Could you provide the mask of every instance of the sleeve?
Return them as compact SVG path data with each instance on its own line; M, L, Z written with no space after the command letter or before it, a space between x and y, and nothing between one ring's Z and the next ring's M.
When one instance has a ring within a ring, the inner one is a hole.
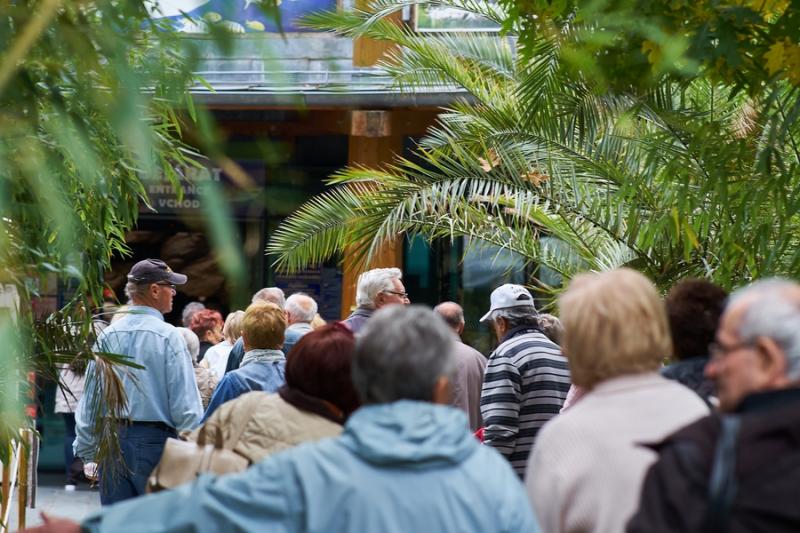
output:
M202 403L189 353L177 330L168 338L168 348L170 353L166 359L166 374L168 400L171 420L178 431L182 431L192 429L198 425L203 414Z
M508 358L494 356L489 362L484 377L481 399L481 412L485 428L483 443L493 447L508 459L514 450L519 429L519 409L521 398L521 379L518 369L512 364Z
M222 405L226 402L238 397L247 390L241 385L239 377L235 374L226 374L218 384L209 402L208 406L202 419L202 423L205 423L214 412Z
M564 462L554 459L550 454L550 446L553 441L549 441L546 433L541 433L536 445L531 452L525 474L525 483L529 501L544 531L563 531L560 506L564 500L562 494L564 483L562 483L559 475L560 469L564 468Z
M100 532L161 532L172 531L195 532L211 532L224 531L237 532L260 531L281 532L300 531L302 527L302 503L304 499L292 473L291 459L285 454L280 454L253 466L242 473L219 476L203 475L195 482L167 491L140 497L108 507L86 519L81 526L85 531Z
M699 450L690 444L678 442L666 446L662 451L659 459L649 470L644 481L638 510L629 523L626 532L631 533L701 531L705 529L706 507L708 486L707 479L709 467L704 464Z
M96 414L95 410L98 406L95 400L97 387L95 363L92 361L87 365L85 388L84 393L79 401L75 411L75 429L76 437L73 443L73 451L76 456L82 459L86 462L93 462L95 457L97 446L97 441L93 427Z

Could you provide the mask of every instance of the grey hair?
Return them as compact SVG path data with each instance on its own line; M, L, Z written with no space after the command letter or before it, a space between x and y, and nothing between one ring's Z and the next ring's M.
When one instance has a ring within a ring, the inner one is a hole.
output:
M309 323L313 320L317 313L318 307L313 298L302 292L298 292L288 297L286 301L285 308L287 312L291 313L295 320Z
M183 338L192 360L196 363L199 354L200 346L200 342L198 336L194 332L187 328L183 327L177 327L176 329L180 332Z
M199 311L205 309L206 307L203 303L195 301L186 304L182 312L182 316L181 321L184 327L189 328L192 316Z
M402 399L432 401L435 383L443 376L452 379L456 365L454 350L454 336L442 318L426 307L417 305L405 306L397 305L380 309L370 319L357 339L352 364L352 377L355 388L364 403L388 403Z
M129 302L133 302L135 300L140 300L146 296L146 292L151 284L150 282L140 283L132 281L128 281L124 288L124 292Z
M364 272L358 277L356 296L356 303L358 307L371 308L375 308L375 300L380 292L388 290L394 290L392 279L402 280L402 271L398 268L379 268Z
M745 310L737 332L744 343L754 343L758 337L766 337L772 339L782 350L787 360L787 377L791 380L800 379L800 285L784 279L776 278L757 282L734 292L731 296L728 306L744 301L752 300Z
M266 287L268 288L263 288L254 294L250 303L263 302L268 302L276 304L283 310L285 307L285 298L283 290L277 287Z
M439 304L433 309L435 313L441 316L451 329L457 329L465 323L463 308L458 303L447 301Z
M504 318L508 324L508 329L511 329L522 326L528 326L539 327L537 311L532 307L515 307L496 309L490 314L489 318L493 323L499 318Z

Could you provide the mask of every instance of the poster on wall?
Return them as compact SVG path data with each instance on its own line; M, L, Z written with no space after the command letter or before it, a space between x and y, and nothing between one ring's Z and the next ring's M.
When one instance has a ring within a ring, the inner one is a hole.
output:
M495 32L500 30L500 26L495 22L477 14L449 6L433 4L416 5L414 10L415 30L423 32L428 31L433 32L484 31ZM496 0L488 0L488 4L494 4Z
M202 34L208 32L209 25L217 24L233 33L259 33L280 31L277 22L266 7L268 3L263 0L154 0L147 4L152 18L170 20L175 28L181 32ZM337 9L337 0L276 0L282 28L284 32L312 31L298 25L299 18L317 11Z

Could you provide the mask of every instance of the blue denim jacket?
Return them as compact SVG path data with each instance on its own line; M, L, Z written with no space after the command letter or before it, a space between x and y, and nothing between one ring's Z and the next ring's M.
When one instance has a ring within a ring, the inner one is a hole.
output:
M133 362L145 368L118 367L115 372L119 375L127 397L127 410L126 417L134 421L151 422L162 422L180 431L192 429L199 423L202 415L202 405L195 378L192 362L184 341L177 329L163 320L163 315L156 309L145 306L130 306L127 315L105 329L98 338L94 351L126 355ZM76 439L73 446L76 455L88 461L94 458L97 442L93 429L95 402L94 381L97 377L95 363L91 361L87 370L86 392L76 408ZM106 406L96 405L100 410Z
M285 358L280 351L275 350L278 356L271 357L267 360L255 360L247 363L247 356L253 352L246 352L242 367L224 375L223 379L218 384L204 414L202 422L206 421L220 405L247 392L253 391L276 392L285 382L284 370L285 366Z

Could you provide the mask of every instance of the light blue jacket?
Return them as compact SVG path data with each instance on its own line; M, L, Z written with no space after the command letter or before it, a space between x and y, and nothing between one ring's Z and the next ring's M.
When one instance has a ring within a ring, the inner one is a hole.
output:
M539 530L521 483L508 464L496 451L480 445L468 430L466 416L455 408L414 401L399 402L363 407L351 416L341 437L306 444L268 458L243 473L216 478L209 476L170 492L143 497L109 507L82 524L90 531L207 532L226 531L407 533L412 532L516 532L535 533Z
M117 371L127 396L127 417L134 421L151 422L162 422L180 431L192 429L199 424L203 411L191 359L182 336L177 329L163 320L163 315L156 309L145 306L129 306L127 315L105 329L100 335L95 346L95 351L126 355L135 363L145 368L120 367ZM93 383L97 378L95 364L91 362L87 369L86 390L76 409L76 439L74 443L75 454L87 461L94 458L97 442L93 429L93 409L105 407L96 404Z

